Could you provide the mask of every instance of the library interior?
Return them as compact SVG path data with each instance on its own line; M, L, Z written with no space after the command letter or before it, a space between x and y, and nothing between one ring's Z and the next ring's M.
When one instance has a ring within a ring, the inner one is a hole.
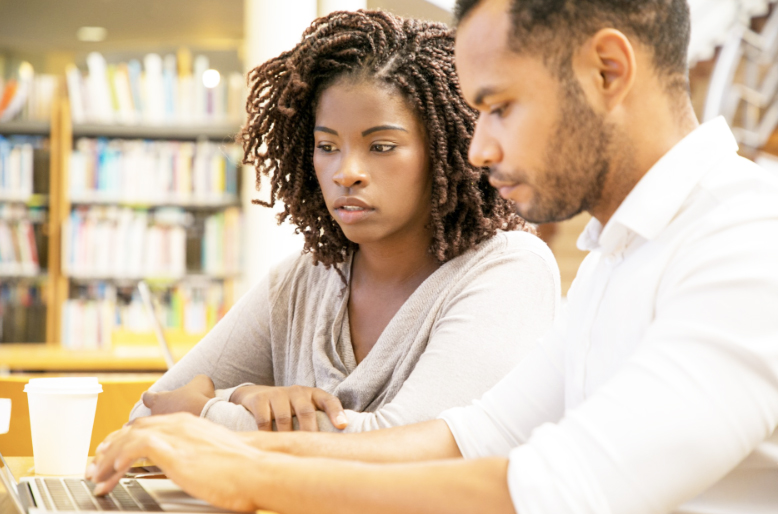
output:
M336 11L381 10L400 16L455 25L455 0L0 0L0 397L13 399L9 429L0 435L0 455L29 458L34 454L25 386L31 378L97 376L102 387L91 438L89 456L107 435L122 427L140 396L211 331L238 301L288 256L302 252L303 238L288 221L276 223L283 205L267 208L256 201L268 201L269 180L245 163L239 133L247 121L247 72L296 45L313 20ZM778 11L771 0L689 0L692 29L688 55L689 91L696 116L700 123L724 116L737 140L740 154L778 176ZM565 221L538 224L535 232L548 245L559 268L562 303L587 253L579 247L579 236L593 217L585 212Z

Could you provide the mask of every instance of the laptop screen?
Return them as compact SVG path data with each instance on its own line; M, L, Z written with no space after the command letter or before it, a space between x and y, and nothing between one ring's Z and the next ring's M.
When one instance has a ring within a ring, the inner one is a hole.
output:
M0 453L0 513L14 513L23 514L25 510L18 495L16 480L10 468Z

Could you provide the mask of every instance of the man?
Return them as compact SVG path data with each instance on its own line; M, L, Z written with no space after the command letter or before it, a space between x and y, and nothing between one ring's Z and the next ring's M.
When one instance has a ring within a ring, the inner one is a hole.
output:
M778 503L778 352L778 184L757 166L737 156L735 141L722 119L698 127L686 91L685 57L689 30L688 8L684 0L460 0L458 6L457 62L465 98L481 112L470 154L473 163L491 167L492 183L532 222L562 220L585 210L595 216L578 243L590 251L569 294L568 326L555 329L524 362L473 406L445 412L438 421L353 436L310 433L238 435L187 415L143 419L104 442L88 474L107 492L136 457L150 457L189 492L224 507L242 510L264 508L285 512L384 512L653 513L768 512Z

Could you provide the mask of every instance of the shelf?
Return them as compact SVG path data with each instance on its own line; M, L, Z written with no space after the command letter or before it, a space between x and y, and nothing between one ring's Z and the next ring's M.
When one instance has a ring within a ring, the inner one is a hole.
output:
M13 371L166 371L166 366L161 351L157 347L155 353L150 349L143 348L139 350L120 348L112 350L68 350L58 346L34 343L21 343L17 344L0 344L0 367ZM172 346L171 350L177 361L192 347L180 347Z
M40 121L20 120L0 123L0 134L9 135L49 135L51 128L49 121Z
M0 282L8 282L12 283L17 282L23 282L29 284L29 283L42 284L49 281L49 275L46 273L41 273L34 275L20 275L4 274L0 273Z
M35 194L28 196L15 195L5 194L0 191L0 203L8 203L23 204L30 207L38 207L47 206L49 203L49 195Z
M73 281L79 283L104 282L110 282L135 285L142 280L152 285L163 285L174 284L184 282L204 282L234 279L240 276L240 273L213 274L197 273L193 273L177 277L120 277L98 274L70 273L66 272L68 278Z
M215 198L177 198L159 199L155 200L151 199L130 199L114 198L97 195L88 195L90 196L72 197L69 200L72 205L114 205L126 207L144 208L159 207L178 207L190 209L221 209L231 207L240 207L240 201L238 197L232 195Z
M143 125L93 124L73 124L73 137L107 137L129 139L167 139L176 140L180 139L189 140L204 138L215 140L227 140L232 141L235 135L239 132L241 127L239 123L214 122L205 124L177 124Z
M8 272L0 269L0 278L7 279L35 279L44 280L48 277L46 274L39 271L33 272Z

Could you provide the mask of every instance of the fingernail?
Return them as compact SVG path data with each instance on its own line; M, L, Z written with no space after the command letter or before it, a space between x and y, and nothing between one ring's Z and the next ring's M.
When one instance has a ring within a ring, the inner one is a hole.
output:
M344 412L340 412L336 417L336 421L338 426L347 425L348 423L348 419Z
M86 478L89 479L92 477L96 468L95 464L91 463L87 466L85 473Z
M96 484L94 489L93 492L95 495L101 495L105 493L104 489L106 487L104 482L101 482Z

